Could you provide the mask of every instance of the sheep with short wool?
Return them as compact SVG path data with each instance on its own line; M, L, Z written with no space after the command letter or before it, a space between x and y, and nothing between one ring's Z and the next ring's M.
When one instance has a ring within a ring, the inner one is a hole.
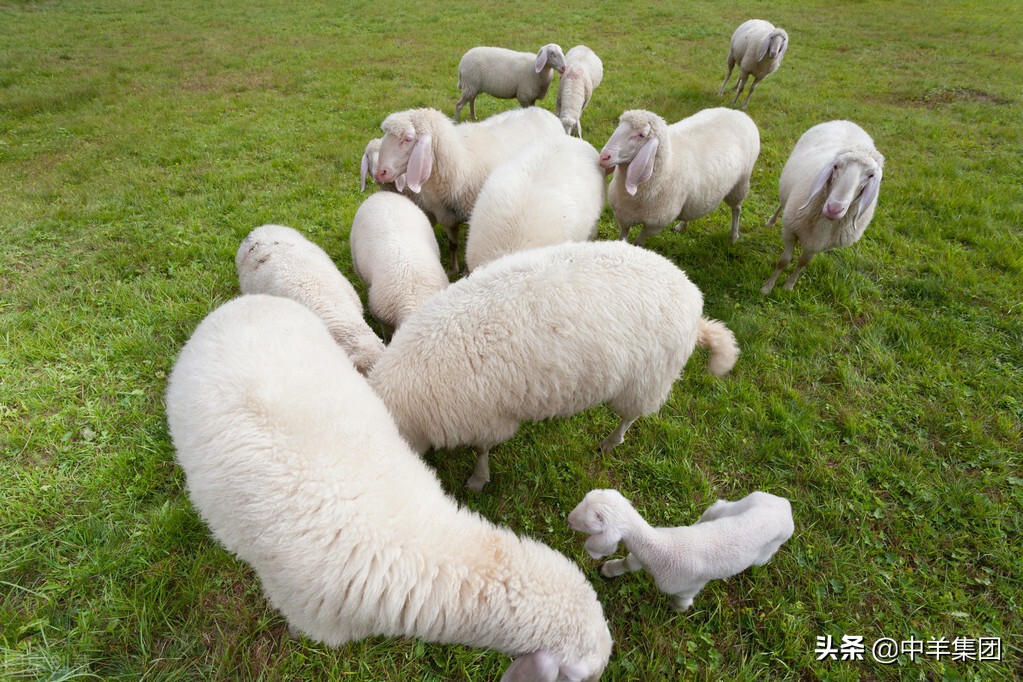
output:
M734 106L746 84L748 76L754 77L742 107L745 111L756 86L779 67L787 49L788 37L786 31L763 20L751 19L740 25L732 35L727 62L727 72L718 94L723 95L728 81L736 64L739 64L740 71L732 104Z
M837 120L815 125L800 137L782 171L779 183L779 206L766 224L771 227L782 216L783 251L774 271L761 289L762 294L770 294L779 275L792 259L795 243L799 242L802 252L796 267L782 287L791 291L803 269L817 253L853 244L859 240L870 223L876 209L885 158L877 150L871 137L858 125L849 121Z
M416 452L472 444L479 457L467 485L478 490L489 481L489 449L513 436L522 421L572 415L605 402L621 417L618 427L599 444L604 452L618 445L634 419L658 411L696 346L710 349L709 371L719 377L732 369L739 352L734 336L723 323L703 317L703 295L677 266L656 253L621 242L572 242L514 253L490 262L431 298L406 320L369 376L370 383L390 409L401 432Z
M640 110L625 111L621 116L619 125L601 151L600 165L606 169L623 168L614 175L608 190L608 199L620 227L620 239L626 239L632 226L642 224L642 229L634 242L643 246L647 237L657 234L674 221L681 220L674 230L684 229L688 222L707 215L723 201L731 207L731 242L738 241L741 205L749 190L751 175L760 150L760 138L757 126L745 113L725 108L710 108L670 125L656 113Z
M657 528L648 524L627 499L615 490L600 489L589 492L567 517L570 528L590 535L584 546L593 558L601 558L615 552L620 541L630 553L625 558L605 562L600 571L605 577L613 577L645 568L660 590L673 596L673 606L680 611L688 609L697 593L711 580L727 578L755 565L763 565L794 532L790 502L784 498L758 491L734 502L718 500L691 526Z
M458 66L458 86L462 94L455 107L454 120L458 121L463 106L468 103L472 120L476 119L474 104L475 99L481 92L503 99L516 99L523 108L533 106L536 101L545 97L553 78L553 70L564 71L565 56L560 45L551 43L541 47L536 54L514 51L506 48L482 46L470 49L462 57Z
M556 114L563 124L566 133L570 135L575 130L582 137L581 114L588 104L595 89L600 85L603 75L602 61L591 49L583 45L579 45L570 49L565 56L565 67L560 76L556 102Z

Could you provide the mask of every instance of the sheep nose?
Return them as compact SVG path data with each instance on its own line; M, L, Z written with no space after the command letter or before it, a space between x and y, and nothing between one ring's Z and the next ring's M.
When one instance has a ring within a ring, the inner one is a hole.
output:
M606 167L610 164L611 158L611 154L607 152L602 152L599 157L599 163L601 166Z
M383 182L387 181L387 178L389 173L387 169L380 168L376 173L374 177L378 182Z
M845 212L845 207L839 204L835 204L828 202L825 206L824 213L825 217L831 219L839 219Z

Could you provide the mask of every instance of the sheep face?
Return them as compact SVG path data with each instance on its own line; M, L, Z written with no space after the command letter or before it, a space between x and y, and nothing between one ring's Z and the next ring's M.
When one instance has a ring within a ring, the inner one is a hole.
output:
M400 192L403 188L404 183L416 193L420 192L422 186L429 178L432 172L433 157L432 148L432 137L427 133L419 134L412 125L408 125L399 131L386 133L381 142L377 162L377 170L373 177L378 182L395 182Z
M758 51L757 58L758 63L766 56L773 60L782 58L787 48L788 37L785 31L778 29L769 34L766 38Z
M626 527L620 511L623 505L631 507L630 503L615 490L593 490L569 513L568 524L571 529L585 533L590 536L583 546L593 558L601 558L617 551L617 547L622 538L622 528Z
M638 128L629 123L621 122L601 151L599 162L602 168L609 169L617 165L628 165L625 182L626 191L631 195L635 195L640 184L650 179L653 173L655 159L660 140L654 133L651 125L647 122Z
M564 74L566 68L565 59L562 49L558 44L551 43L543 46L538 52L535 64L535 72L540 73L546 68L551 68L555 70L560 74Z
M876 200L882 175L882 165L872 155L856 150L847 150L839 153L823 168L815 179L808 200L800 209L805 209L818 196L828 192L821 210L823 217L829 220L839 220L845 217L852 203L858 198L854 221Z

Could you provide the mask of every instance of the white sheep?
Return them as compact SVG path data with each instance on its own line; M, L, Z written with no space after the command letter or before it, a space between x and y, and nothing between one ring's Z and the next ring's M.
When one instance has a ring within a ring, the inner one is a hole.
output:
M523 108L529 107L545 97L553 78L553 70L563 71L565 58L560 45L552 43L542 46L537 53L520 52L498 47L474 47L464 54L458 65L458 86L462 94L455 107L454 120L458 122L462 106L469 103L471 119L476 120L474 105L475 98L482 92L503 99L515 98Z
M507 679L595 679L600 676L612 647L610 634L595 592L576 564L545 545L494 525L458 504L444 493L436 475L402 440L386 408L309 311L288 299L244 295L215 310L201 323L180 353L170 377L166 400L170 432L190 499L218 542L253 568L270 603L284 615L292 629L329 646L380 635L491 648L516 657ZM546 678L527 675L531 669L546 670Z
M485 263L512 252L570 241L586 241L594 238L605 201L606 179L598 163L598 152L586 141L566 136L532 143L492 172L480 193L470 218L465 255L467 268L470 272Z
M590 101L593 91L600 85L603 75L603 67L600 58L589 48L583 45L579 45L570 49L565 56L565 67L560 76L556 102L556 114L561 121L567 134L571 134L574 129L582 138L581 121L581 114Z
M366 373L384 350L384 343L366 323L361 299L348 279L341 273L325 251L292 228L278 225L264 225L251 231L239 246L235 260L242 294L265 294L293 299L307 307L320 317L336 341L348 354L360 372Z
M743 23L736 29L731 38L727 64L728 71L719 91L718 96L723 95L728 81L735 65L739 63L740 71L732 104L736 103L750 75L754 77L742 107L745 110L756 86L780 66L788 45L788 35L785 31L764 20L751 19Z
M817 253L850 245L858 241L871 221L876 207L885 159L877 150L872 139L861 127L850 121L838 120L815 125L800 137L782 171L779 183L779 206L766 224L772 226L781 214L784 248L775 270L761 289L762 294L770 294L780 273L792 259L795 242L799 241L802 253L796 267L783 285L784 289L791 290L802 270Z
M673 596L673 606L680 611L688 609L697 593L711 580L728 578L754 565L764 565L793 533L794 528L790 502L784 498L758 491L734 502L718 500L691 526L660 528L650 526L625 498L616 490L600 489L589 492L567 517L571 529L589 534L585 547L593 558L601 558L615 552L620 541L630 553L625 558L605 562L600 571L605 577L612 577L644 569L652 576L658 589Z
M406 317L432 295L448 286L449 282L440 260L439 248L431 224L423 212L408 198L392 192L377 192L366 199L356 211L349 238L353 266L368 288L368 305L371 313L383 326L386 340Z
M416 451L474 445L479 456L468 486L479 490L489 479L489 448L514 436L521 421L572 415L605 402L621 417L618 427L599 445L604 452L617 446L635 419L659 410L696 345L710 349L709 371L720 377L734 365L739 352L734 336L722 323L702 317L703 295L677 266L654 252L620 242L572 242L514 253L491 262L434 296L406 320L368 378L390 409L402 434Z
M456 124L440 112L433 109L416 109L390 114L380 125L385 134L379 152L377 173L373 178L379 182L393 182L405 173L407 186L421 197L421 208L434 214L447 233L451 250L451 272L458 272L459 224L468 222L480 190L491 171L530 142L565 135L560 122L551 112L535 107L500 113L481 122Z
M625 172L615 172L608 191L608 199L620 227L620 239L626 239L632 226L642 224L642 230L633 242L643 246L647 237L657 234L674 221L681 220L674 230L683 229L689 221L705 216L724 201L731 207L731 242L738 241L741 205L749 190L751 175L760 150L759 130L750 117L741 112L724 108L705 109L669 126L663 118L649 111L633 110L622 113L618 126L600 153L600 165L606 169L623 166Z

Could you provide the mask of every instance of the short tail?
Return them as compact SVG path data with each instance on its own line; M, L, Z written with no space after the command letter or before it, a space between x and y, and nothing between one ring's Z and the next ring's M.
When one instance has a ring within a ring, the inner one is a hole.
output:
M733 333L720 321L702 317L698 326L697 345L710 350L710 357L708 363L708 371L716 376L722 376L729 372L736 362L740 352L737 342Z

